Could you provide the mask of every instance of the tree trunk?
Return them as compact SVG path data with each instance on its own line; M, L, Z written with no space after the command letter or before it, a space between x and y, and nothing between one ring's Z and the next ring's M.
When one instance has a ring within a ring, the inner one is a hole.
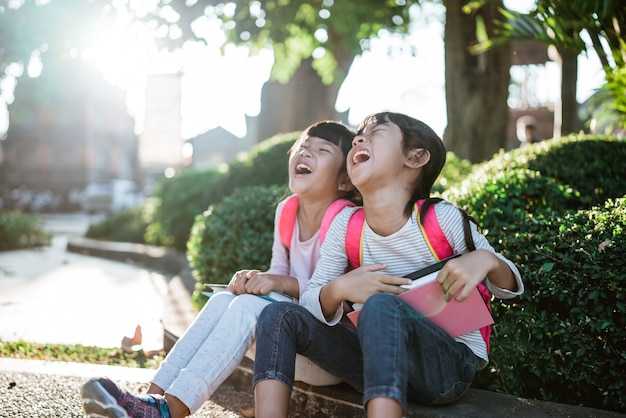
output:
M561 65L561 72L562 76L561 81L561 135L565 135L577 131L582 128L581 124L578 117L577 86L577 74L578 70L577 57L577 53L573 51L565 51L561 53L562 62Z
M506 128L508 120L508 107L507 103L511 61L511 44L499 46L478 55L472 55L467 48L476 42L476 16L463 13L464 0L446 0L445 46L445 62L446 100L448 124L444 133L444 141L448 150L453 151L458 157L467 159L474 163L480 162L490 158L500 149L506 146ZM478 12L484 19L489 35L493 36L493 21L503 3L500 0L486 3Z
M553 137L558 138L564 135L577 131L582 128L582 124L578 118L578 103L576 98L577 92L577 75L578 69L577 58L578 52L569 50L559 50L553 46L548 47L549 58L559 65L561 78L560 93L554 104L554 114Z
M302 61L301 65L286 85L273 81L267 82L263 87L261 97L261 111L258 117L258 134L257 141L262 141L276 134L302 130L314 122L329 119L347 122L347 113L338 113L335 109L339 88L344 80L345 76L331 85L324 85L316 72L311 66L312 59L307 59Z

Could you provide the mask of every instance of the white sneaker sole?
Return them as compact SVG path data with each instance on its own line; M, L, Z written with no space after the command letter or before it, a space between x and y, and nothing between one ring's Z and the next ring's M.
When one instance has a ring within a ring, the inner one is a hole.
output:
M123 408L119 406L116 400L100 383L97 379L91 379L82 386L81 391L81 396L83 400L83 410L89 417L96 418L130 418L127 412Z

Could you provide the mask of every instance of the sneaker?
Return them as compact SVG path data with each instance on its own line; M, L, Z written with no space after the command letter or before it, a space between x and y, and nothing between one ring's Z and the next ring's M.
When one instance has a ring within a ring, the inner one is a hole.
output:
M93 417L126 418L172 418L169 409L163 396L157 395L133 395L117 386L114 382L107 378L92 378L83 385L81 389L81 396L83 400L83 409L88 416Z

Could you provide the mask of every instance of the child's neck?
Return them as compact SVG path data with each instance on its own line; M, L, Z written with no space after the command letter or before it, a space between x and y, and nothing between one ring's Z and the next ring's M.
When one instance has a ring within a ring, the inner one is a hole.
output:
M300 241L305 241L311 238L320 228L324 214L329 206L336 198L320 199L308 199L302 196L299 196L299 204L297 216L300 233L299 237Z
M388 188L377 190L371 193L362 193L364 210L367 223L372 230L377 234L383 236L387 236L396 232L402 228L408 220L404 213L405 207L407 202L410 198L410 194L405 190Z

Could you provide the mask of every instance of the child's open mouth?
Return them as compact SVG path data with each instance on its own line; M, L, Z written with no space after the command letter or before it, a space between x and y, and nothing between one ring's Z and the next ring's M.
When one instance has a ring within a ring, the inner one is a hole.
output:
M298 163L295 170L296 174L310 174L312 173L312 169L307 165L303 163Z
M356 152L355 152L352 157L352 161L354 165L367 161L370 157L370 153L366 150L360 150Z

